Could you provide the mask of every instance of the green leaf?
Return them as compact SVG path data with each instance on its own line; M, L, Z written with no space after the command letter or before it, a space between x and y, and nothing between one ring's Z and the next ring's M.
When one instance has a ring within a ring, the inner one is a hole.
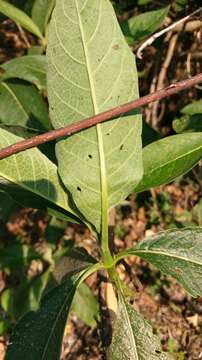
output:
M174 120L172 124L173 128L174 129L176 133L189 132L202 132L202 114L197 114L195 115L190 116L188 115L184 115L181 117Z
M173 122L173 128L177 133L181 133L186 131L197 132L197 131L202 132L202 100L197 100L199 101L195 101L190 104L186 105L181 111L182 114L185 114L179 118L175 119Z
M113 334L112 341L109 351L109 360L167 360L171 359L167 354L161 351L160 342L157 336L153 334L152 326L145 320L141 316L137 311L130 306L124 297L121 292L119 293L118 310L117 317L114 326L114 330Z
M37 312L31 312L25 315L19 322L15 328L10 340L10 344L6 354L5 360L20 360L24 359L35 360L59 360L63 335L64 330L67 318L72 302L76 289L79 284L88 272L86 269L81 273L73 277L68 279L60 285L48 292L42 299L40 307Z
M4 14L4 15L8 17L12 20L20 25L27 30L35 35L41 39L43 39L43 36L40 31L37 25L33 22L31 18L22 11L6 1L2 0L0 0L0 12Z
M30 246L26 245L19 244L15 244L11 246L7 246L0 251L0 270L4 271L8 268L12 270L16 270L17 268L21 268L27 266L33 259L37 259L41 258L40 254L33 250Z
M38 27L40 29L41 33L45 33L52 11L55 5L55 1L57 0L35 0L32 10L32 19L34 22Z
M134 58L127 45L121 32L111 4L109 0L92 1L74 0L59 0L55 7L49 29L49 42L47 51L48 67L48 91L52 123L55 128L60 127L98 113L138 97L138 81ZM56 150L59 166L59 173L64 184L70 192L77 207L89 222L100 231L102 209L104 214L109 208L123 200L127 196L142 177L141 140L141 115L136 111L118 119L91 128L57 143Z
M178 135L170 136L152 143L147 146L143 149L143 153L144 175L142 179L135 189L134 192L141 192L146 190L173 181L177 177L182 175L190 170L202 157L202 133L186 133Z
M34 148L2 160L0 162L0 177L2 177L0 183L9 190L10 185L12 194L12 187L9 183L13 183L21 187L24 191L33 193L33 195L38 195L43 203L43 199L47 200L51 208L51 204L55 205L63 211L72 218L76 217L68 204L68 197L60 183L60 181L57 172L57 167L44 155L36 148ZM0 149L5 147L23 140L23 139L12 134L5 130L0 129ZM21 200L25 202L26 198Z
M77 316L80 320L81 320L87 325L93 328L97 325L96 319L100 318L99 317L99 306L98 302L89 287L84 283L82 283L78 288L74 297L71 309Z
M17 78L22 79L26 81L28 81L34 84L40 89L46 89L46 57L43 55L28 55L16 58L15 58L1 65L1 68L5 71L1 77L1 79Z
M5 82L0 82L0 120L4 125L11 126L18 126L35 131L41 130L42 131L46 130L50 130L50 122L47 107L44 101L41 96L37 90L33 85L17 80L9 80Z
M14 209L16 205L13 200L10 196L10 195L5 192L1 190L0 191L0 220L6 221L11 213Z
M123 32L127 39L130 45L139 42L144 39L144 38L149 36L159 28L162 24L169 11L169 6L164 8L157 10L146 12L136 16L131 17L128 21L121 23L121 25Z
M186 105L181 111L183 114L192 115L198 114L202 114L202 99L201 99L197 101L194 101L190 104Z
M197 204L193 207L192 212L192 216L194 220L195 221L199 224L198 225L202 227L202 197Z
M157 267L166 274L175 277L180 284L193 296L202 296L202 228L192 227L194 228L174 229L161 232L158 234L145 239L145 240L138 243L136 247L127 250L123 253L118 255L119 259L125 256L134 255L139 256Z
M75 274L75 272L81 271L87 267L88 267L96 263L96 259L94 258L90 255L88 253L85 249L81 247L77 247L69 251L67 255L62 257L58 262L53 273L53 276L57 283L59 283L65 279L68 276ZM56 261L57 259L57 254L55 259Z
M29 281L23 278L23 282L16 288L9 288L5 290L2 294L1 299L1 305L5 312L11 317L13 321L16 321L28 312L33 310L35 311L39 306L40 300L42 296L43 292L47 285L49 278L51 267L49 267L44 273L40 275L35 277Z

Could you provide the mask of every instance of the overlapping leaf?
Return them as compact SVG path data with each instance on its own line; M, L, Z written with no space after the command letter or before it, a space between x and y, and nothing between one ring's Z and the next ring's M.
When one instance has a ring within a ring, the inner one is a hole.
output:
M189 171L202 157L202 133L186 133L177 135L170 136L150 144L143 149L143 155L144 175L142 179L135 189L135 192L140 192L169 182Z
M45 89L46 87L46 57L43 55L25 55L27 56L18 57L11 60L1 65L1 67L4 71L4 72L1 77L2 79L17 78L25 80L30 82L34 84L40 89Z
M170 7L166 7L161 9L150 11L132 17L128 20L122 23L121 25L123 32L127 39L130 45L141 41L146 37L149 36L161 26L164 20L168 13Z
M32 20L28 15L21 10L17 8L13 5L6 1L2 0L0 0L0 12L14 21L20 25L24 28L32 33L41 39L43 39L43 37L38 27Z
M60 358L61 345L67 317L76 289L84 273L84 272L74 277L70 278L63 283L46 294L42 300L39 310L35 312L30 312L23 317L17 325L10 340L10 344L6 355L5 360L20 360L24 359L35 360L55 360Z
M34 148L2 160L0 160L0 171L1 183L13 183L25 190L37 195L64 210L73 216L74 212L69 208L67 196L60 183L57 172L57 167L36 148ZM19 141L23 139L12 134L5 130L0 129L0 148L3 148ZM9 187L6 188L9 192Z
M35 0L33 5L32 12L32 18L35 23L38 27L40 29L41 33L45 33L46 31L47 25L56 0Z
M156 335L154 335L151 325L138 314L128 303L121 293L119 293L118 312L114 327L114 331L111 345L109 351L109 360L167 360L171 359L167 354L161 351L160 342Z
M75 294L75 296L72 305L71 311L72 311L76 314L78 318L82 320L84 323L93 328L97 325L96 319L100 318L99 317L99 304L92 292L90 288L84 283L82 283L78 288Z
M202 296L202 228L193 228L177 229L168 230L148 238L141 242L134 248L126 250L123 254L123 256L130 255L137 255L151 263L157 267L166 274L175 277L188 292L193 296Z
M112 7L109 0L58 0L52 18L49 29L49 41L47 54L48 64L48 90L52 123L55 128L77 121L138 97L138 82L134 58L127 45L121 32ZM71 194L76 205L86 218L90 222L100 231L102 203L108 199L110 208L125 198L139 181L142 175L141 148L141 118L139 114L131 114L119 119L97 126L59 142L56 148L59 165L59 172L63 182Z
M10 80L6 81L0 82L0 122L7 126L17 126L21 127L25 129L36 131L44 131L50 129L50 122L46 105L40 94L34 86L28 83L22 82L18 80L14 81L15 80Z

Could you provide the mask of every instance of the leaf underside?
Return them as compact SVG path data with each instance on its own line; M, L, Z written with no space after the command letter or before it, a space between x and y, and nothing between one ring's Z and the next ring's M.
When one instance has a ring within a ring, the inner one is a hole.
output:
M157 336L153 334L152 326L145 320L141 316L137 311L130 306L124 298L122 294L119 294L118 311L117 318L114 327L114 331L112 341L109 351L109 360L171 360L169 356L165 353L161 351L160 342Z
M163 272L176 278L179 283L194 297L198 296L202 296L202 228L194 228L177 229L173 229L165 231L141 241L135 248L126 250L125 255L136 255L153 264Z
M0 183L6 184L10 182L17 185L23 189L31 192L41 197L41 201L47 200L74 215L68 204L67 194L65 193L58 177L56 165L52 162L36 148L34 148L9 157L0 161ZM18 137L3 129L0 129L0 149L18 142L24 139Z
M50 106L50 112L53 126L57 128L90 116L131 100L138 97L138 82L135 61L120 30L115 14L109 0L58 0L54 10L49 30L49 43L47 51L48 65L48 90ZM59 141L56 147L56 151L59 164L59 172L63 182L70 192L77 207L85 217L92 224L100 231L102 205L100 193L105 192L105 196L109 198L109 208L125 198L139 181L142 175L141 148L141 117L136 111L136 115L131 114L81 132L65 140Z

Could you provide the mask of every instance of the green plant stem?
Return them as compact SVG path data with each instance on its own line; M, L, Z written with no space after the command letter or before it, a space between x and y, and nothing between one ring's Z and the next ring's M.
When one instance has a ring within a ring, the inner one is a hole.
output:
M102 205L102 215L101 236L101 245L103 260L104 266L109 267L110 267L113 262L113 259L111 255L109 247L108 226L108 210L109 206L108 201L108 188L107 181L106 166L105 159L104 146L103 142L101 125L99 123L97 126L97 133L99 145L100 155L101 180L102 198L101 197Z

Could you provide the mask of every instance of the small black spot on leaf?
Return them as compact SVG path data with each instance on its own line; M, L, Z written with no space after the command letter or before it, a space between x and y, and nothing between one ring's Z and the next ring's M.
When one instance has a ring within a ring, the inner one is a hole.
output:
M79 187L77 187L77 189L80 193L81 192L81 188Z
M123 150L124 145L123 144L120 146L120 150Z
M90 153L88 156L89 159L92 159L92 155Z
M160 354L161 354L161 351L159 350L155 350L155 353Z

